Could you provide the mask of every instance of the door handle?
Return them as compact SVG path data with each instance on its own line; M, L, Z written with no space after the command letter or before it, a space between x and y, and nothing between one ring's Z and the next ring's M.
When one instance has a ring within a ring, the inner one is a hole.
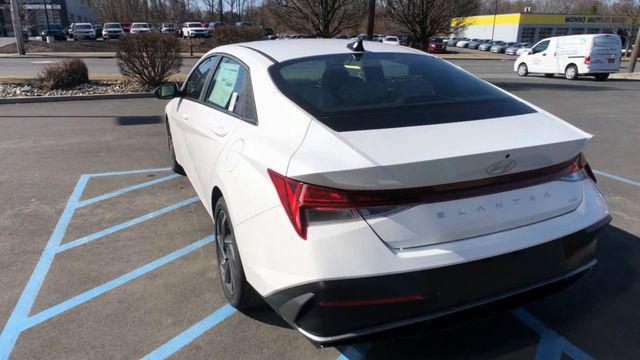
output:
M224 128L220 127L216 127L211 129L211 131L216 135L220 137L223 137L227 135L229 133Z
M547 56L547 54L546 53L542 53L542 56Z

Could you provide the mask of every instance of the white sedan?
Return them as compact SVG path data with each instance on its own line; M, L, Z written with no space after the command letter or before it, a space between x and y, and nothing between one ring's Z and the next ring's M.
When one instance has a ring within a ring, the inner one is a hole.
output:
M392 45L400 45L400 42L397 36L386 36L382 41L382 43Z
M265 301L289 323L313 341L326 344L425 320L538 288L557 288L582 275L596 264L596 231L610 221L609 210L583 152L591 135L524 101L440 59L415 49L370 42L305 38L294 42L261 41L216 47L200 59L180 89L174 84L158 87L156 96L170 100L165 109L171 166L177 173L186 174L213 221L220 281L227 302L240 309Z
M183 38L188 38L188 37L192 38L199 37L208 37L209 33L207 29L199 22L188 22L183 24L182 31L181 29Z

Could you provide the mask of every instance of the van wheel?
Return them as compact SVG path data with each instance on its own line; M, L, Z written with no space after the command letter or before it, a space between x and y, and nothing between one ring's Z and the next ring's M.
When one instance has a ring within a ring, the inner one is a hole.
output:
M554 77L555 74L551 73L547 73L543 75L546 76L544 77L550 78Z
M578 70L576 66L574 65L570 65L566 67L565 72L565 78L571 80L576 80L578 77Z
M608 79L609 75L609 73L599 73L594 75L596 81L604 81Z
M517 71L518 75L521 76L527 76L528 74L528 68L526 64L524 63L522 63L518 66Z
M228 214L228 210L224 198L220 197L217 202L214 209L214 219L216 251L217 260L220 280L224 295L227 301L233 306L238 309L244 309L256 306L261 304L262 298L251 285L247 282L240 257L231 220Z

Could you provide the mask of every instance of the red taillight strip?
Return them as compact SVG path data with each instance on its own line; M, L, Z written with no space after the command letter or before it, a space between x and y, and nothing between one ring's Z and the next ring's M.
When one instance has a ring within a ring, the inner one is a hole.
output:
M318 303L319 306L326 307L350 307L357 306L380 305L398 303L411 302L424 300L424 296L420 294L400 297L380 298L376 299L358 300L329 301L322 301Z
M296 231L302 239L306 239L307 223L307 215L305 210L311 209L324 211L363 208L379 206L442 202L513 190L552 181L571 174L584 168L595 181L594 177L583 155L580 154L569 161L543 168L490 178L416 188L365 191L359 190L340 190L301 182L287 177L268 168L268 173L276 189L283 207Z

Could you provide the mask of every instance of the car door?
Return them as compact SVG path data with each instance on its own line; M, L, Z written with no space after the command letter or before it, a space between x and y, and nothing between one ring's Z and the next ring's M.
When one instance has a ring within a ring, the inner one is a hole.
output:
M222 56L203 94L198 112L188 121L193 130L188 133L187 145L197 176L202 198L209 200L213 186L213 171L217 161L238 125L244 121L255 121L255 108L251 91L251 85L248 68L238 60L229 56Z
M532 47L531 52L532 53L527 56L528 60L528 64L529 72L538 73L544 73L546 64L545 60L548 54L547 55L546 51L549 46L550 40L542 40Z
M171 118L170 124L172 139L176 156L178 160L190 179L195 179L195 168L186 144L189 134L192 130L192 126L189 123L191 117L198 112L201 105L200 99L207 80L210 76L218 57L214 55L202 59L194 68L185 82L181 90L182 97L175 100L175 106L168 114Z

